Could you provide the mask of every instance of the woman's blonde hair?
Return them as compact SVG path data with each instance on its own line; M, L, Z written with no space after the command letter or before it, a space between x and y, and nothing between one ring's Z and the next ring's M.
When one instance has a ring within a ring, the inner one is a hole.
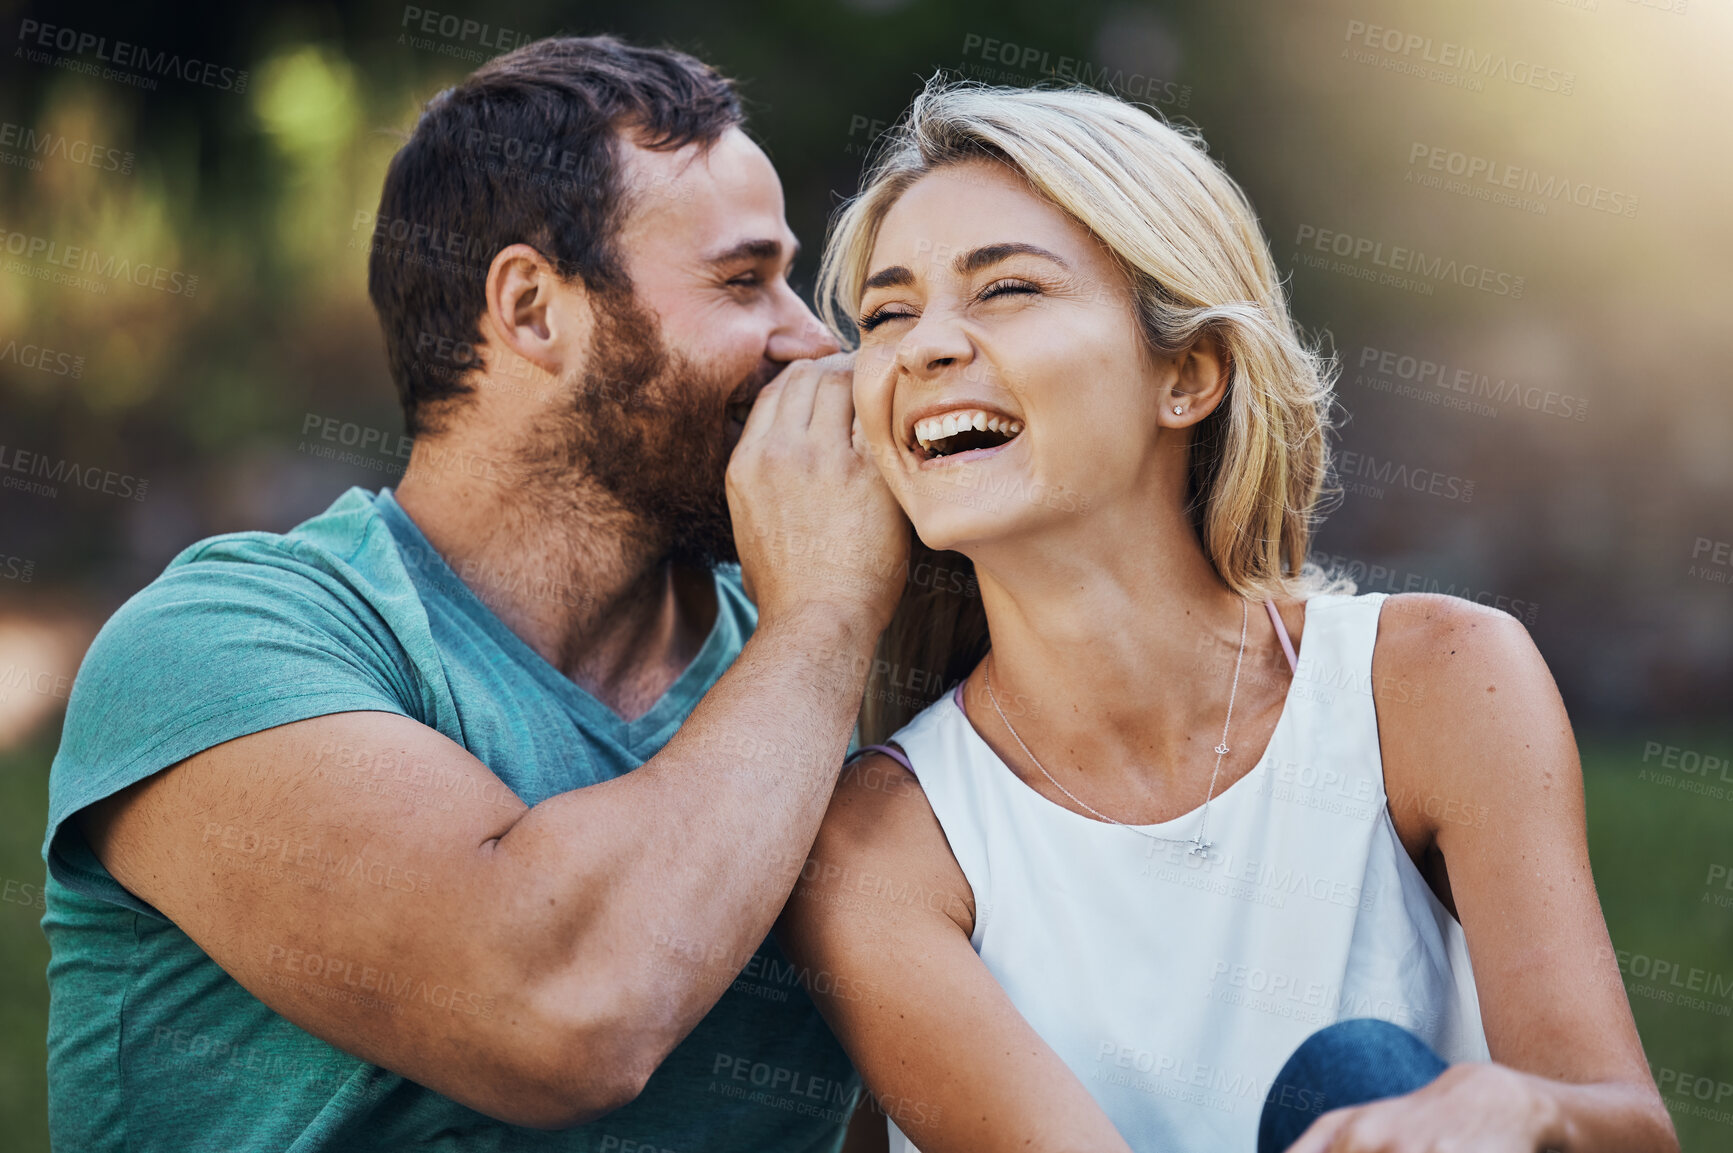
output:
M879 226L904 191L923 175L948 166L985 159L1003 164L1095 236L1117 260L1127 277L1139 325L1151 350L1171 356L1206 338L1217 342L1231 369L1223 402L1193 428L1187 504L1205 554L1228 587L1253 600L1345 589L1305 560L1329 469L1328 440L1334 364L1301 341L1257 219L1239 187L1209 156L1196 133L1166 124L1150 112L1088 89L1002 88L934 79L916 99L904 119L881 140L858 192L833 220L819 275L819 306L828 325L849 344ZM911 685L944 687L965 675L986 651L985 615L977 601L913 580L881 645L862 716L863 738L881 741L937 693L904 692ZM953 553L939 560L918 541L915 561L958 572L970 563Z

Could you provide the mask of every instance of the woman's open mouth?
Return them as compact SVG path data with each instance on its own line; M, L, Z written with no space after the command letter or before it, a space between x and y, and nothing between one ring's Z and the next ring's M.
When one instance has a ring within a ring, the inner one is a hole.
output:
M1014 440L1023 430L1022 421L1008 415L978 408L959 408L917 420L913 423L911 451L925 464L936 460L1000 448Z

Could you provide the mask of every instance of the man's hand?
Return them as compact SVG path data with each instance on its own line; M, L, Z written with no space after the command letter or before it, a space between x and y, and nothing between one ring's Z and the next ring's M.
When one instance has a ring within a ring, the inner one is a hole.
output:
M855 430L852 394L852 353L839 353L819 360L794 361L759 394L727 471L727 492L745 584L766 618L818 603L845 615L860 611L874 633L888 622L902 591L911 528Z

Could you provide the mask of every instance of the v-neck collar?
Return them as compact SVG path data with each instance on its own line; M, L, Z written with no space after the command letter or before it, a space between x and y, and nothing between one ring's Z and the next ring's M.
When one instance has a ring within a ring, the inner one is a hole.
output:
M448 599L507 654L592 727L611 733L620 744L634 753L664 744L730 659L728 602L720 579L713 574L717 609L714 623L698 654L647 711L632 721L622 717L552 665L499 618L450 567L403 508L387 486L377 494L374 504L395 538L428 559L423 572L438 589L449 590Z

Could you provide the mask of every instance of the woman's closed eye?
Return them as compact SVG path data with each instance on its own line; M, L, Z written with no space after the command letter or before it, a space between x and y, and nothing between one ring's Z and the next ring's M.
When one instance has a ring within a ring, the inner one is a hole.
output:
M1016 295L1041 295L1043 291L1039 285L1019 278L1002 278L986 285L975 296L976 303L984 303L993 299ZM888 321L915 318L918 314L905 306L888 304L872 310L857 319L856 324L862 332L869 332Z
M1026 280L1015 278L1002 278L985 286L977 296L977 300L982 301L1009 295L1039 295L1042 291L1039 285Z
M857 327L863 332L869 332L886 322L892 320L913 318L916 314L902 307L886 305L870 311L856 320Z

